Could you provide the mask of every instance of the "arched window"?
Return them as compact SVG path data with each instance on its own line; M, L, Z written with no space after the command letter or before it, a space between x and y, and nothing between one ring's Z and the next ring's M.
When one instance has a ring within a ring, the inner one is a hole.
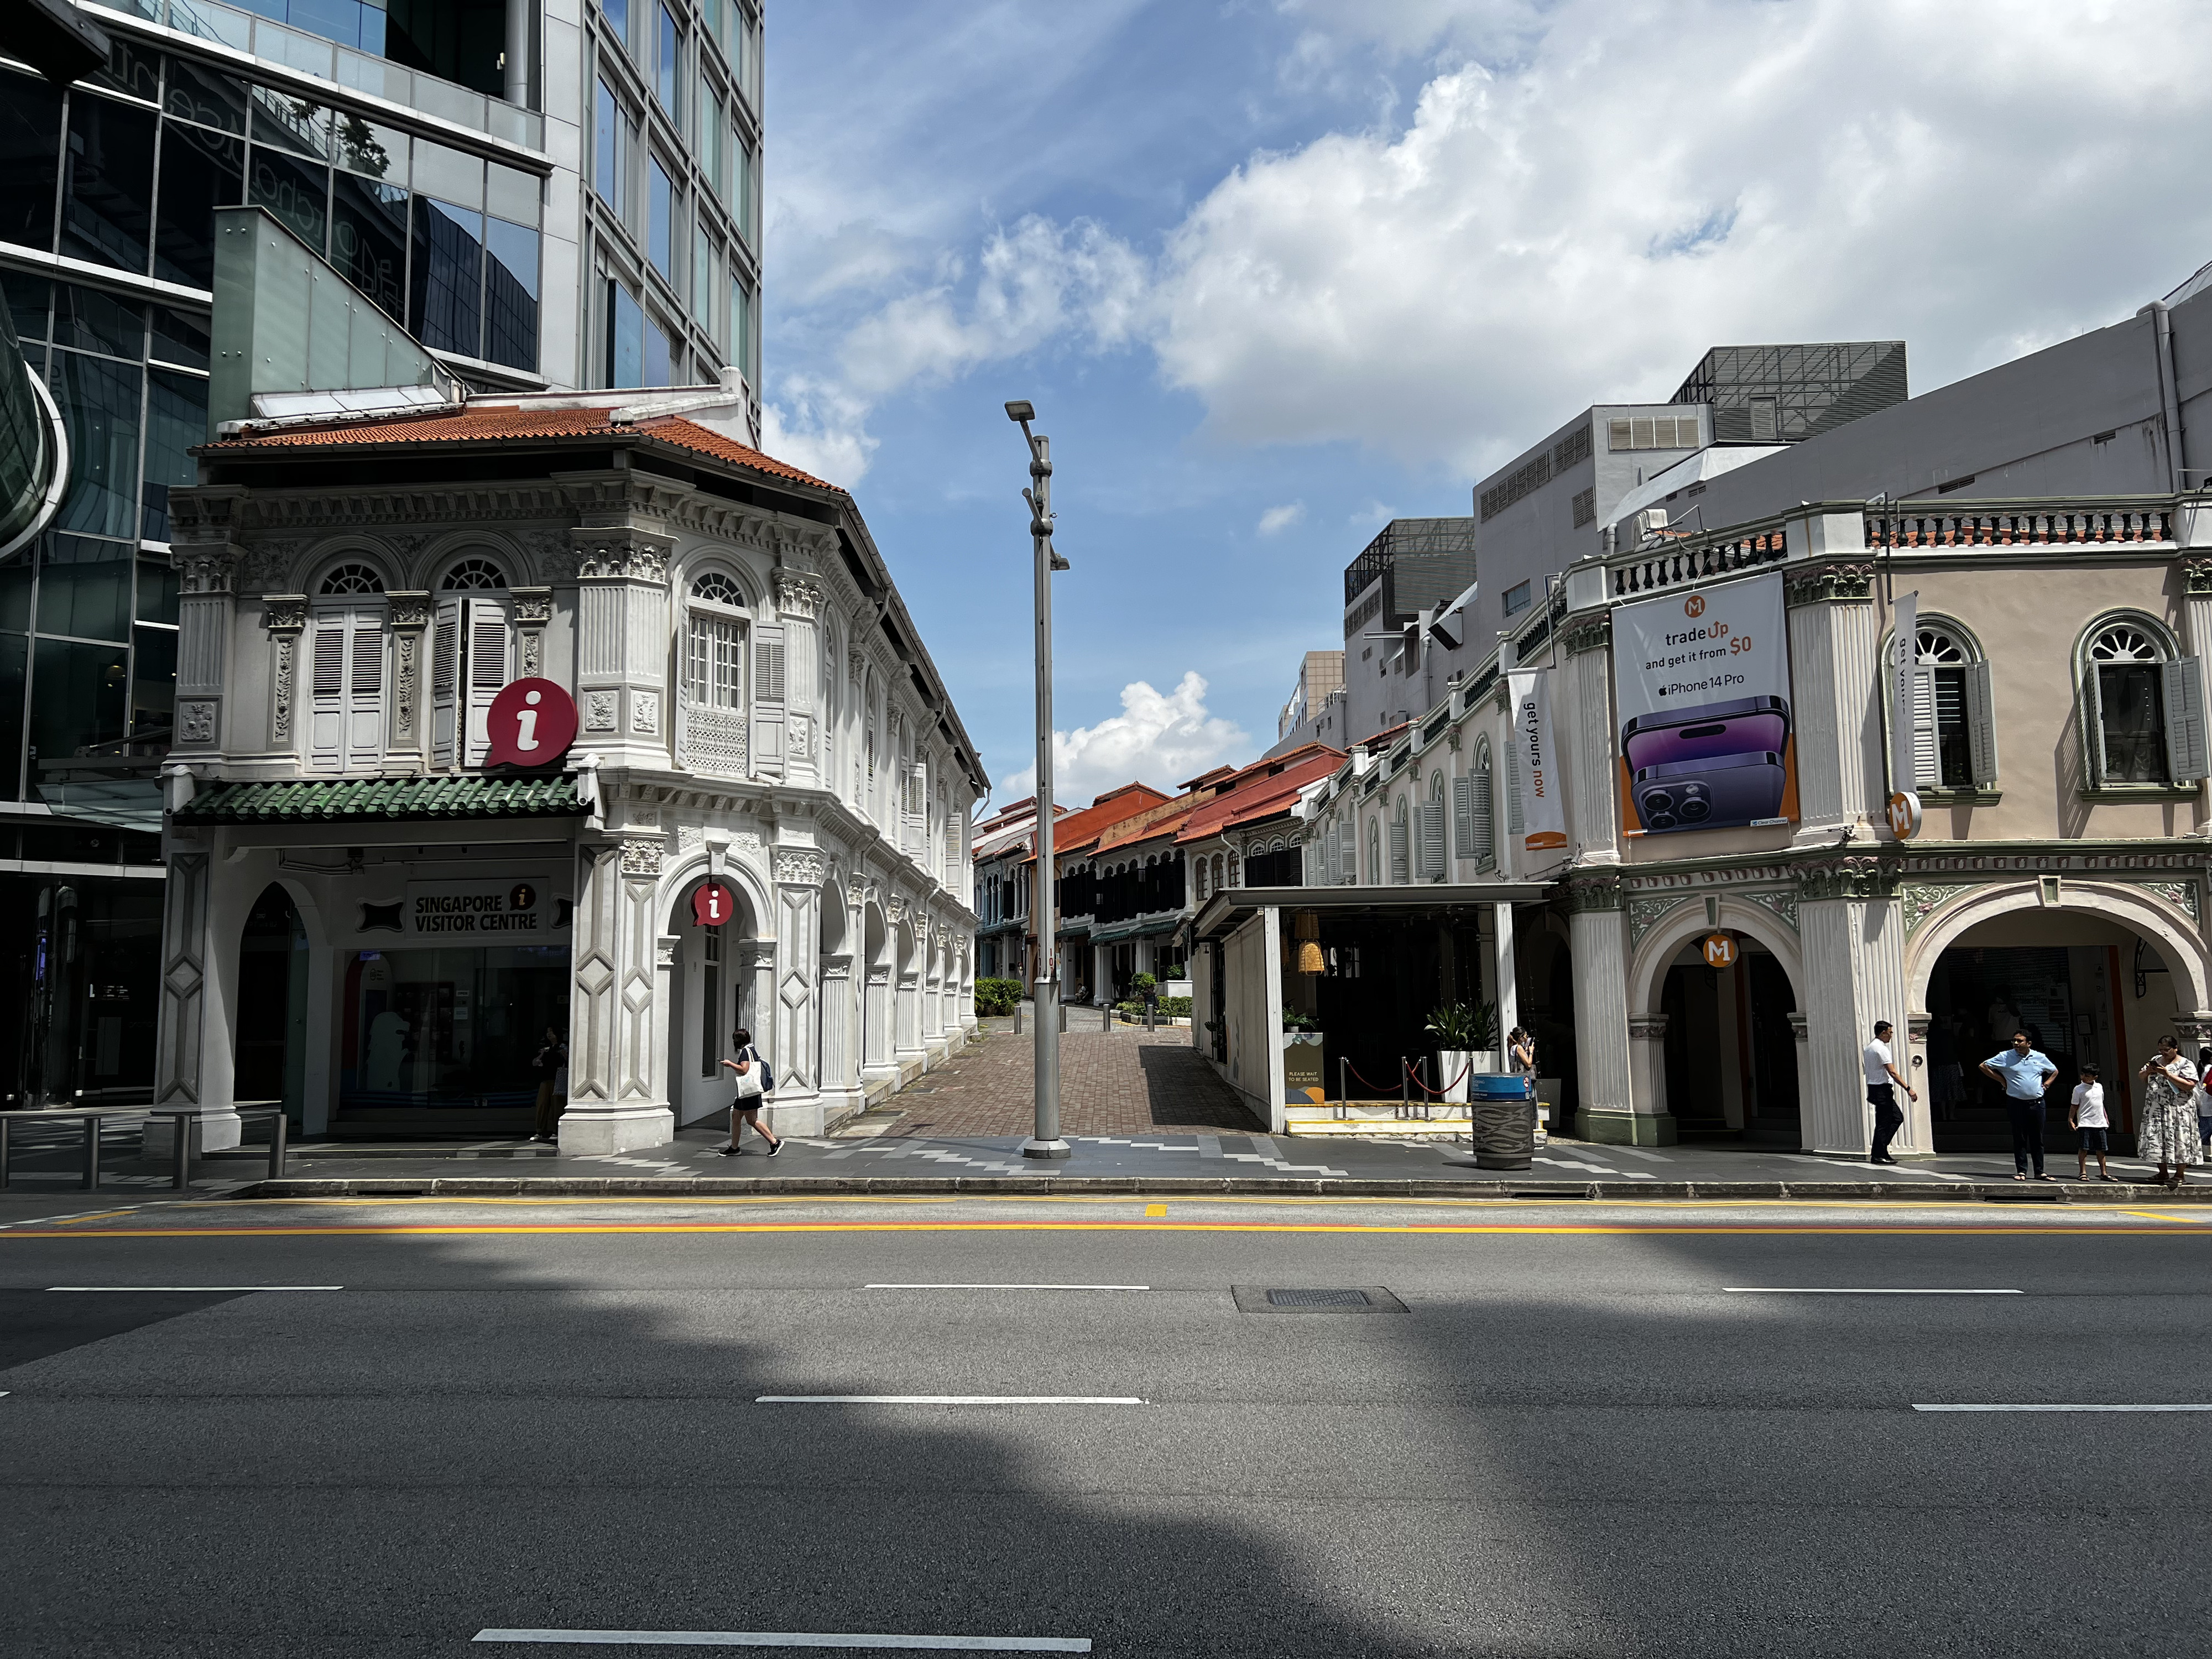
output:
M384 751L386 654L388 610L382 578L370 566L349 564L337 567L325 577L313 608L307 746L309 767L317 771L344 773L374 769L380 763Z
M2106 620L2085 635L2081 648L2083 729L2089 779L2093 787L2196 781L2207 769L2204 712L2198 659L2179 659L2163 628L2147 617L2124 617Z
M1389 880L1394 884L1405 884L1411 879L1411 852L1408 804L1407 795L1400 794L1396 799L1394 815L1389 827L1390 844Z
M1492 869L1496 864L1492 754L1487 736L1477 738L1473 751L1472 769L1455 782L1455 831L1459 841L1459 856L1474 860L1479 869Z
M470 558L459 562L447 573L441 585L441 592L504 590L507 585L504 574L496 565L483 558Z
M1970 633L1941 617L1921 620L1916 630L1913 731L1914 775L1910 786L1919 790L1971 789L1996 781L1996 729L1991 711L1988 667Z
M729 575L716 569L698 574L690 586L686 655L686 684L693 707L733 711L743 708L744 684L744 594Z
M746 607L746 599L742 591L731 575L718 570L709 570L700 574L691 584L690 593L694 602L738 610Z
M386 592L383 579L373 568L360 564L343 564L334 568L324 579L319 592L325 596L381 595Z
M1379 816L1369 817L1367 824L1367 871L1369 884L1382 884L1384 879L1381 848L1381 821Z

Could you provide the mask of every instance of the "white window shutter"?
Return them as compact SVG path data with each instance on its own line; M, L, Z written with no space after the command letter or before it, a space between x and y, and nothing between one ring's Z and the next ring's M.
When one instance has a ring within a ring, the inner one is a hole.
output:
M2084 668L2081 707L2085 760L2091 787L2101 787L2106 780L2106 766L2102 729L2101 698L2097 665L2093 661Z
M1472 829L1472 854L1480 867L1489 867L1496 863L1495 816L1493 797L1493 771L1486 766L1474 775L1471 810Z
M1454 855L1460 860L1470 859L1475 856L1474 805L1474 779L1472 775L1462 775L1453 779Z
M1998 778L1998 750L1994 718L1990 664L1978 660L1967 666L1965 682L1967 724L1973 783L1978 789L1994 787Z
M1424 803L1422 823L1424 875L1434 880L1447 873L1444 823L1445 807L1440 796Z
M2206 726L2200 658L2187 657L2161 664L2160 672L2168 776L2174 782L2194 782L2204 779L2212 767L2208 767Z
M465 602L465 766L473 767L482 764L489 746L488 719L490 704L509 679L510 632L505 603L495 599L473 598Z
M1358 823L1356 810L1346 810L1340 822L1340 842L1339 879L1342 884L1358 884Z
M1508 765L1506 807L1509 837L1516 844L1522 837L1524 830L1520 787L1520 766L1517 745L1509 744L1506 749Z
M1409 880L1409 863L1408 828L1407 822L1402 818L1393 821L1389 826L1390 882L1402 885Z
M312 633L311 714L308 720L310 764L316 770L338 771L343 768L347 723L345 656L351 617L347 611L317 613Z
M458 597L441 599L438 605L432 642L431 702L434 763L450 768L456 763L458 686L462 641L463 606Z
M1914 775L1910 787L1917 790L1934 787L1941 782L1941 764L1938 747L1934 674L1932 668L1917 667L1912 673L1912 748Z
M780 775L784 764L786 726L786 646L784 624L762 623L753 632L753 668L754 732L752 752L757 769Z
M384 686L386 661L385 617L380 611L364 608L355 611L351 618L347 671L347 765L349 769L376 766L382 762L385 719Z

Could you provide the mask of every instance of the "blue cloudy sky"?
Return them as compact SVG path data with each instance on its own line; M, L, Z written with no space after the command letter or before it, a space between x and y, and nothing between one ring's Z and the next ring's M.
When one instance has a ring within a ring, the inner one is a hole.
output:
M2212 39L2198 1L1682 0L783 0L769 15L765 382L770 449L854 490L1004 799L1026 792L1032 744L1024 450L1000 404L1028 396L1054 441L1061 545L1075 567L1057 580L1062 799L1137 777L1164 786L1266 747L1304 650L1340 644L1340 570L1389 516L1468 514L1471 482L1592 400L1664 397L1711 343L1904 337L1917 392L2129 313L2212 258Z

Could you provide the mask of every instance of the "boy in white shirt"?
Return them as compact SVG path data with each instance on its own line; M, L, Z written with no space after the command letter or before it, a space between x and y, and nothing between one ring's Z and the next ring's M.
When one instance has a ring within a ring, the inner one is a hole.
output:
M2078 1131L2077 1178L2086 1180L2088 1157L2094 1150L2099 1164L2100 1180L2112 1181L2106 1167L2107 1121L2098 1066L2087 1062L2080 1067L2080 1080L2071 1092L2069 1117L2069 1126Z

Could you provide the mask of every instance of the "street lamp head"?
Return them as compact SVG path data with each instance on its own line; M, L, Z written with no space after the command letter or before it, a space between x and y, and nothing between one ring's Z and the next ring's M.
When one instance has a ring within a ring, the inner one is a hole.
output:
M1005 404L1006 411L1010 420L1018 423L1025 423L1034 420L1036 416L1033 404L1029 400L1011 400Z

